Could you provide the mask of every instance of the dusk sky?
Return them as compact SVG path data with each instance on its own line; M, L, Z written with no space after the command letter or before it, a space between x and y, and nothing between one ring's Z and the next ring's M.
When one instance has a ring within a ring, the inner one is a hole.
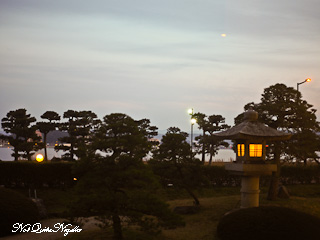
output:
M48 110L56 111L61 115L67 110L91 110L101 118L107 114L118 112L127 114L136 119L147 118L162 131L174 125L189 132L190 124L187 109L193 107L195 111L207 114L220 114L225 117L228 124L233 125L234 117L243 111L243 106L250 101L259 102L264 89L277 83L283 83L296 89L296 84L310 77L312 81L299 86L303 97L318 110L317 115L319 121L320 113L320 0L173 0L92 0L88 1L72 0L0 0L0 120L10 111L23 107L39 121L41 114Z

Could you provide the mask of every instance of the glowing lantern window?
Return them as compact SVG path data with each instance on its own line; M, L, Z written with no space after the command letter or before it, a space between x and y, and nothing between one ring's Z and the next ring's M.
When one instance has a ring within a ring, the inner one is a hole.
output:
M245 145L243 144L239 144L237 145L238 151L238 156L244 156L245 150Z
M252 157L262 157L262 144L250 144L249 147L249 156Z

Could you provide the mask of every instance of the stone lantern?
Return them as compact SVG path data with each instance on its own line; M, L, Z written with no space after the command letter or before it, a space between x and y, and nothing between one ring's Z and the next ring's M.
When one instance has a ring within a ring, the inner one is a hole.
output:
M273 174L271 173L277 171L277 164L269 164L265 162L266 152L266 141L271 142L275 141L288 140L291 136L291 134L281 132L269 127L264 124L257 121L258 117L258 113L252 110L249 110L244 113L244 121L241 123L225 131L214 134L217 138L234 140L236 145L236 160L234 163L226 164L225 167L231 174L240 175L241 177L241 208L250 207L259 207L259 177Z

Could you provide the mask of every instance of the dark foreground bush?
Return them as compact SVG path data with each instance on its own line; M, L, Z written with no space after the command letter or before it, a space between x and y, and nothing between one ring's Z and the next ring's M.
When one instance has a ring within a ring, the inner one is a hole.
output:
M34 224L39 220L37 207L35 205L31 200L20 194L11 190L0 187L0 237L12 234L12 229L14 231L13 224L17 223L30 224Z
M220 221L217 227L217 231L218 237L222 240L267 240L265 239L272 240L320 240L320 218L288 208L278 207L272 207L262 207L241 209L225 215Z
M26 187L33 186L38 189L46 185L50 187L60 187L73 186L74 184L73 176L72 171L73 163L61 162L53 162L51 161L39 163L34 161L31 162L27 161L15 162L17 161L0 161L0 185L3 185L7 187Z

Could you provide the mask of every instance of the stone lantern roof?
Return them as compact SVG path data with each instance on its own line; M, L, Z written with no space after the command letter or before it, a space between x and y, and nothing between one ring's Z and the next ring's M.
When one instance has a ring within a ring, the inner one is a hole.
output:
M291 138L291 134L279 131L264 124L258 121L258 113L253 110L249 110L244 113L244 121L241 123L225 131L213 134L215 136L224 139L228 139L235 140L239 139L262 140L276 141L287 140Z

